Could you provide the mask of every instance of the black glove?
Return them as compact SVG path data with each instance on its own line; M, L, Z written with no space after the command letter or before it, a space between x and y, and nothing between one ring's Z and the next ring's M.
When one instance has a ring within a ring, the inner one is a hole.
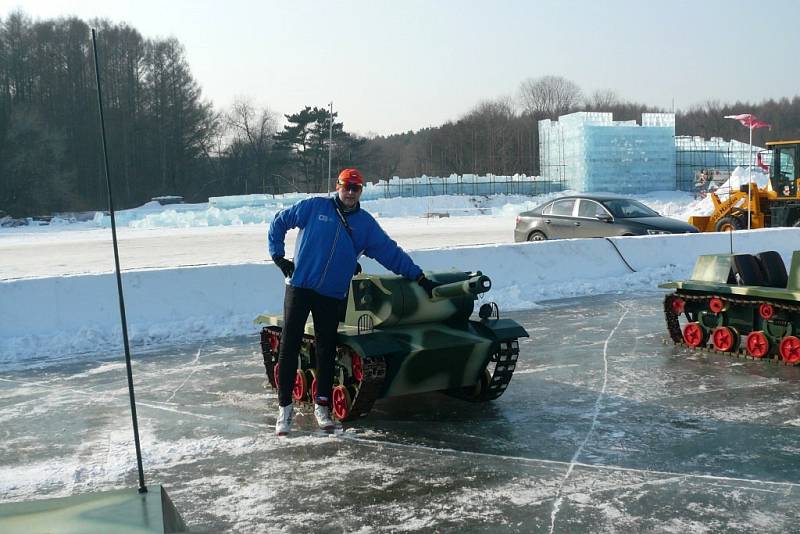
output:
M283 256L274 256L272 259L275 264L282 272L286 278L290 278L295 270L295 266L293 262L284 258Z
M357 275L362 272L362 267L358 261L354 272L354 276Z
M417 282L426 292L431 299L433 296L433 289L441 285L441 284L432 281L428 279L422 274L417 280Z

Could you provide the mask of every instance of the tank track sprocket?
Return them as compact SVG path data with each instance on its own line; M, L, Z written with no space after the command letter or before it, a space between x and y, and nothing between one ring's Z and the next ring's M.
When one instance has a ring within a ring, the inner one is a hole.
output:
M379 356L375 356L362 359L362 380L356 384L350 384L355 391L349 413L342 421L347 422L368 414L381 392L386 376L386 362L384 358ZM282 332L279 327L263 327L261 334L261 345L266 374L271 387L277 390L277 385L275 381L275 368L278 362L278 349ZM316 341L313 336L303 335L303 343L309 352L314 354ZM337 353L349 350L346 345L338 345ZM274 337L275 341L270 341L270 337ZM334 386L338 385L334 377Z
M478 383L473 386L469 386L443 391L448 395L471 402L486 402L499 398L507 389L514 372L519 353L519 346L517 337L497 342L497 347L490 357L488 364L495 363L493 371L489 371L488 365Z
M747 353L745 345L741 344L731 351L723 351L715 349L712 345L706 345L699 347L694 347L687 344L684 339L679 320L680 315L673 310L672 302L676 297L686 301L707 302L714 298L723 299L727 302L737 305L743 305L757 307L763 304L768 304L777 310L800 313L800 305L791 304L754 298L746 298L734 297L728 294L720 295L712 294L699 295L678 291L677 292L666 295L663 302L663 306L668 333L672 341L676 345L682 346L695 352L699 352L729 356L752 360L768 361L772 363L784 365L800 365L784 362L778 354L766 355L760 358L756 358Z

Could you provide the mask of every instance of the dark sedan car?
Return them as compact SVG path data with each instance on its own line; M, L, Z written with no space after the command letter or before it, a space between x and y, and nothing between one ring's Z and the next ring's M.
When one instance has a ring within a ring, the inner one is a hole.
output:
M623 197L607 195L586 195L562 197L548 202L530 211L521 213L516 219L515 242L555 239L685 233L695 233L699 230L688 223L662 216L638 201Z

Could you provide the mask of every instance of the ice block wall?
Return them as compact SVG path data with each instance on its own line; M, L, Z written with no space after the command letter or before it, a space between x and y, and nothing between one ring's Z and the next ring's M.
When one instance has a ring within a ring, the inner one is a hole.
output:
M614 121L611 113L591 112L580 112L562 116L555 122L549 120L539 121L541 174L547 180L564 180L568 189L589 192L637 193L660 190L671 190L675 188L675 122L673 113L646 113L642 115L641 125L633 121Z

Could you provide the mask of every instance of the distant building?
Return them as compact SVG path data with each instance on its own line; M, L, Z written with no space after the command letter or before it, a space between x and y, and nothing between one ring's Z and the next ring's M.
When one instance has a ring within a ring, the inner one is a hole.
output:
M578 112L559 117L559 121L539 120L540 151L540 169L542 178L565 184L565 188L583 192L638 193L659 190L673 190L676 186L675 118L673 113L642 113L641 125L633 121L613 121L612 113L590 112Z
M642 113L641 124L634 121L613 121L612 113L590 112L578 112L559 117L559 121L539 120L540 152L540 173L543 179L564 183L564 188L584 192L641 193L660 190L675 190L696 191L715 181L724 180L736 167L749 165L763 148L748 145L735 140L727 141L715 137L707 140L696 136L675 136L675 118L673 113Z

